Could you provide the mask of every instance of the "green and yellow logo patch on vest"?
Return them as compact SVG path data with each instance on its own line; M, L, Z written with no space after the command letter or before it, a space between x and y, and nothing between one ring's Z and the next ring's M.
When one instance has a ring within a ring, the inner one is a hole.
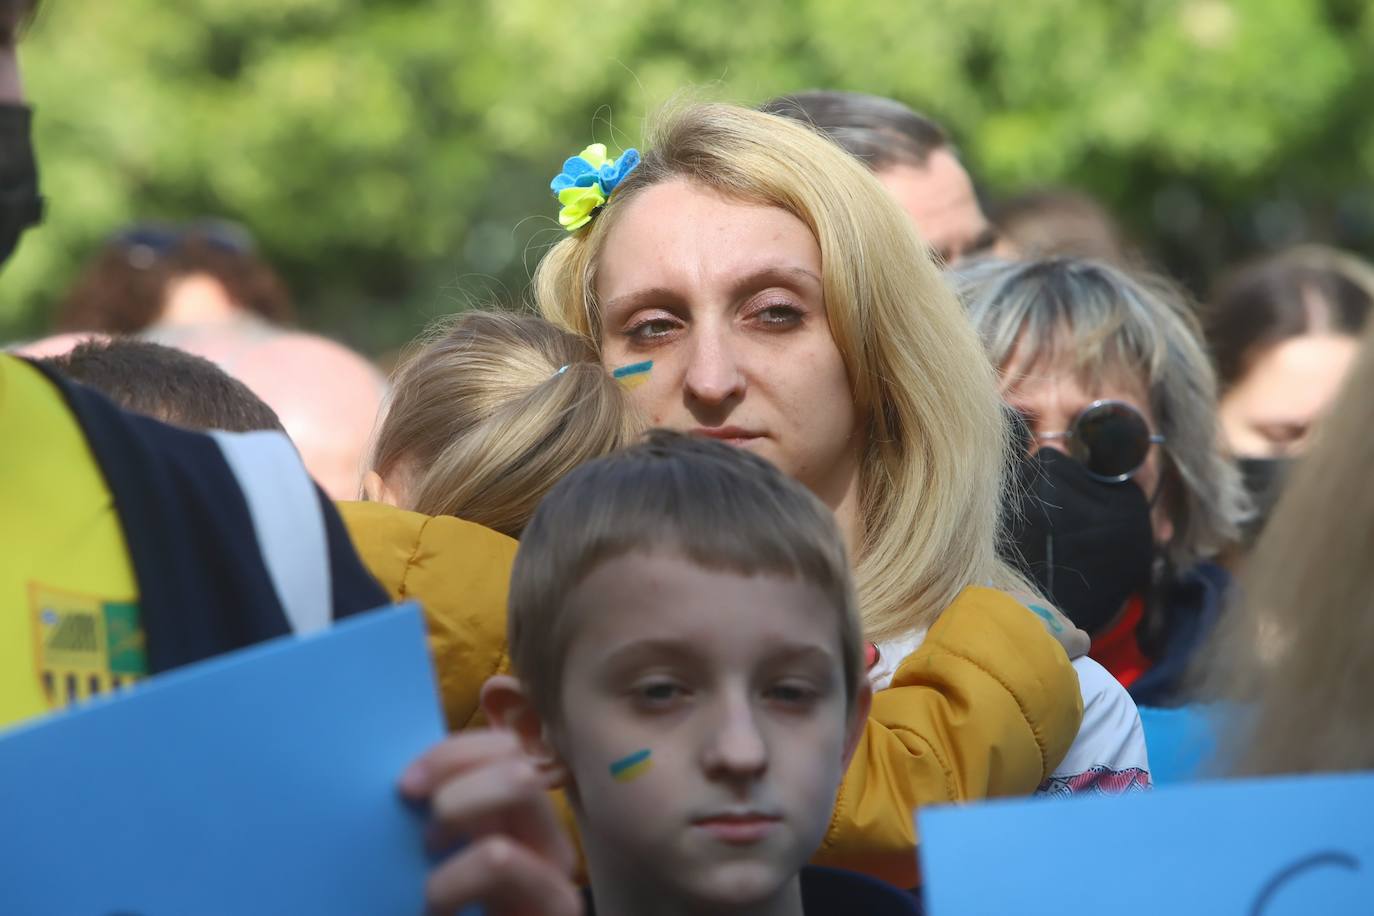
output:
M144 639L137 605L125 602L108 602L92 596L63 591L35 584L30 590L37 669L50 705L55 708L129 685L147 673Z

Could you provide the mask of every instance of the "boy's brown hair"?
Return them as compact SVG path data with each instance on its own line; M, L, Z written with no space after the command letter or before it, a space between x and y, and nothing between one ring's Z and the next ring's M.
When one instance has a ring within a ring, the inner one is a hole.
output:
M264 430L285 431L274 411L244 384L208 360L170 347L138 339L117 337L81 343L65 355L39 360L71 380L95 389L126 409L154 417L172 425L195 430L221 430L237 432Z
M578 623L563 613L564 596L600 564L628 552L676 551L703 567L748 575L765 574L798 578L823 590L837 610L848 701L852 703L865 672L861 631L851 574L844 544L831 512L805 488L757 456L725 444L656 429L640 443L584 465L563 478L544 498L521 537L509 593L508 636L513 666L541 717L548 722L562 721L558 700L565 656Z

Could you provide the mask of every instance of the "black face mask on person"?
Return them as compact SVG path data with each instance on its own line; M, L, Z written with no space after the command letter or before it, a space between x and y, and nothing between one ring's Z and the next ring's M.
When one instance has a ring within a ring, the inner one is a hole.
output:
M1245 489L1251 498L1256 514L1242 525L1242 542L1248 547L1258 538L1280 496L1287 476L1293 464L1293 458L1240 458L1237 462Z
M41 221L43 208L38 186L38 175L30 137L31 110L24 105L0 104L0 266L13 254L23 230Z
M1140 487L1131 481L1105 482L1093 478L1083 464L1055 449L1042 448L1019 461L1002 551L1006 559L1022 570L1074 624L1095 637L1116 617L1129 597L1147 592L1151 583L1155 548L1149 503Z

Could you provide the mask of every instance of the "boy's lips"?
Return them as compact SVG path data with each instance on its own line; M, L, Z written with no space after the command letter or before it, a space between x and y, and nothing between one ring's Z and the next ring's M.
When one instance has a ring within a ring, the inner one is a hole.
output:
M732 845L748 845L764 840L781 821L779 816L759 812L722 812L693 820L693 826L706 831L719 841Z

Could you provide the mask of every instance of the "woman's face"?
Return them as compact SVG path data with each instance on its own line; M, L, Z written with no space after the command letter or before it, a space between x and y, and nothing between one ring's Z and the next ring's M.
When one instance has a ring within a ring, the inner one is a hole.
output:
M1124 402L1140 412L1152 434L1159 431L1150 406L1146 383L1123 372L1117 379L1106 378L1093 385L1086 384L1081 373L1071 366L1059 366L1044 360L1036 361L1021 352L1023 348L1019 344L1001 370L999 382L1004 400L1024 417L1034 438L1033 448L1053 448L1064 451L1063 440L1058 438L1043 439L1039 437L1069 431L1077 415L1096 400L1110 400ZM1162 478L1161 446L1152 445L1143 464L1130 479L1141 488L1148 500L1155 497ZM1166 543L1173 535L1173 522L1162 512L1163 500L1157 502L1152 522L1157 543Z
M1338 392L1358 352L1360 342L1352 336L1339 334L1308 334L1281 341L1260 353L1249 369L1220 401L1218 414L1227 443L1236 455L1247 458L1289 458L1301 452L1316 421L1323 415Z
M650 361L653 368L632 388L634 398L652 425L713 437L755 451L804 484L832 509L857 505L860 448L857 416L843 359L831 335L823 292L821 252L807 225L781 209L731 200L680 179L641 190L618 214L600 255L595 292L602 308L602 354L609 369Z

